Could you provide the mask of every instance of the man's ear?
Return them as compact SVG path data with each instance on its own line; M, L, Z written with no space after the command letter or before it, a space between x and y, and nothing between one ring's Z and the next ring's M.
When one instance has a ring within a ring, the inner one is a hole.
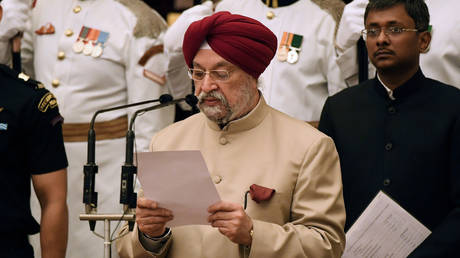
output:
M430 46L431 38L431 33L428 31L423 31L425 32L420 32L419 39L419 49L420 53L424 53L428 52Z

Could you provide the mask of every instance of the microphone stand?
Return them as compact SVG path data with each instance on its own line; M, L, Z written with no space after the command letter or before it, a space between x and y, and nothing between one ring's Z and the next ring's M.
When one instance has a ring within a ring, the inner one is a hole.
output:
M104 221L104 258L111 258L111 249L110 228L110 221L127 221L134 225L135 217L134 211L127 214L125 214L127 210L122 214L97 214L97 207L98 195L95 191L95 176L98 171L98 167L95 161L95 148L96 134L94 128L95 119L97 115L102 113L150 103L159 101L160 103L167 102L172 100L172 96L168 94L162 94L159 99L151 100L118 106L106 109L99 110L95 112L91 120L88 132L87 163L84 167L83 171L84 175L83 192L83 202L85 205L85 214L80 214L80 220L86 220L89 222L90 230L99 237L103 237L94 232L96 221ZM131 183L131 190L133 186Z

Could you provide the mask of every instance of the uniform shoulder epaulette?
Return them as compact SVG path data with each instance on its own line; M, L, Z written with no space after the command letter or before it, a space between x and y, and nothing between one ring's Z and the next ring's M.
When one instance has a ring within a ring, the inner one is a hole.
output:
M167 25L164 19L153 9L143 2L139 0L115 0L130 10L137 18L137 22L133 31L134 37L138 38L142 37L157 38L161 33L167 29Z
M32 79L27 75L21 72L21 73L18 72L12 69L5 65L1 64L0 65L0 71L7 76L11 78L15 79L28 86L29 86L34 89L43 89L44 85L41 83L37 81Z
M331 15L335 21L337 25L339 24L345 5L345 3L341 0L310 0Z

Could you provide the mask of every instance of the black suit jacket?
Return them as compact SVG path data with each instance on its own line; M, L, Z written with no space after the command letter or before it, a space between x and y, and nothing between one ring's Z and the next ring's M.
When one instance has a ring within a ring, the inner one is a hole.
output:
M357 86L349 88L331 97L326 101L320 120L319 129L334 139L340 157L343 179L344 195L347 217L345 229L347 230L367 206L380 189L386 192L411 214L433 232L410 256L417 257L460 257L460 191L460 90L431 79L425 78L420 69L411 79L394 91L395 100L390 99L386 90L377 79L369 80Z

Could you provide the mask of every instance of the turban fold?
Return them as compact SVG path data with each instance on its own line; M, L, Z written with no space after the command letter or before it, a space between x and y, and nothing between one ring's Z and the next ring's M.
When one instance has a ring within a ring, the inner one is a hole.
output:
M188 66L192 68L192 62L202 43L206 40L212 50L223 58L257 79L269 64L275 54L277 45L277 41L276 37L268 28L258 21L245 16L232 14L229 12L217 12L212 15L192 23L188 28L184 36L183 47L183 53Z

